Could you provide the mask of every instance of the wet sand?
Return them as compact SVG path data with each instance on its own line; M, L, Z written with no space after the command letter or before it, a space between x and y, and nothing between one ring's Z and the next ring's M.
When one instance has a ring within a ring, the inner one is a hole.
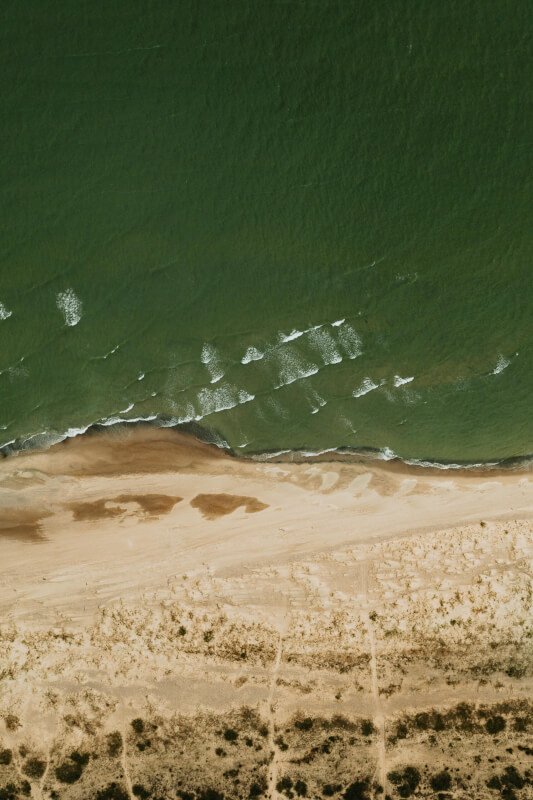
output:
M473 474L336 462L274 464L240 461L174 431L141 428L80 437L42 452L21 454L0 461L0 718L0 792L43 798L175 798L205 800L260 797L439 798L531 797L532 714L533 492L530 473L505 472Z

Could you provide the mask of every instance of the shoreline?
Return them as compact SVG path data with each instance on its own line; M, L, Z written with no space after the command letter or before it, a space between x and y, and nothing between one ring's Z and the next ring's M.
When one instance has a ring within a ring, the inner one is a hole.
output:
M247 454L240 453L237 449L231 448L215 430L195 423L178 423L167 417L156 418L152 418L93 423L82 429L70 429L63 434L45 432L14 440L0 446L0 458L8 458L23 453L44 452L72 439L102 435L126 428L137 429L166 429L195 439L200 443L221 451L242 462L277 463L331 463L380 464L383 468L402 469L412 469L420 475L421 471L475 475L507 473L529 473L533 467L533 454L528 454L478 462L441 461L424 458L403 457L386 448L382 450L367 448L354 449L342 446L316 451L306 448L295 450L270 450Z

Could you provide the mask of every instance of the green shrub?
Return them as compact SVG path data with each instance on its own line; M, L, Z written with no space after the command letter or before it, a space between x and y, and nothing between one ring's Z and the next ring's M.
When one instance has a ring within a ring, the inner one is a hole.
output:
M44 760L36 758L28 758L24 763L22 767L22 772L29 777L36 780L40 779L46 771L47 764Z

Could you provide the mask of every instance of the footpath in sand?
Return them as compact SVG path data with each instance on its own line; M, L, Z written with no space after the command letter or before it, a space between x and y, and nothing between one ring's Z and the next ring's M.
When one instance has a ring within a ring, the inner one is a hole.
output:
M438 798L444 800L533 798L533 529L533 488L530 473L492 472L473 474L336 462L294 464L240 461L173 431L143 428L77 438L40 453L20 454L0 461L0 799L81 800L229 800L263 798Z

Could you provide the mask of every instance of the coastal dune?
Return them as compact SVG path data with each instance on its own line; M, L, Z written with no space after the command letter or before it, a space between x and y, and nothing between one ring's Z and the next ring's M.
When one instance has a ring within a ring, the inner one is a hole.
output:
M41 452L20 453L0 461L0 794L46 798L221 800L225 798L340 797L353 800L383 797L532 798L533 546L533 490L529 471L448 472L373 462L314 461L295 463L241 460L174 430L141 427L79 437Z

